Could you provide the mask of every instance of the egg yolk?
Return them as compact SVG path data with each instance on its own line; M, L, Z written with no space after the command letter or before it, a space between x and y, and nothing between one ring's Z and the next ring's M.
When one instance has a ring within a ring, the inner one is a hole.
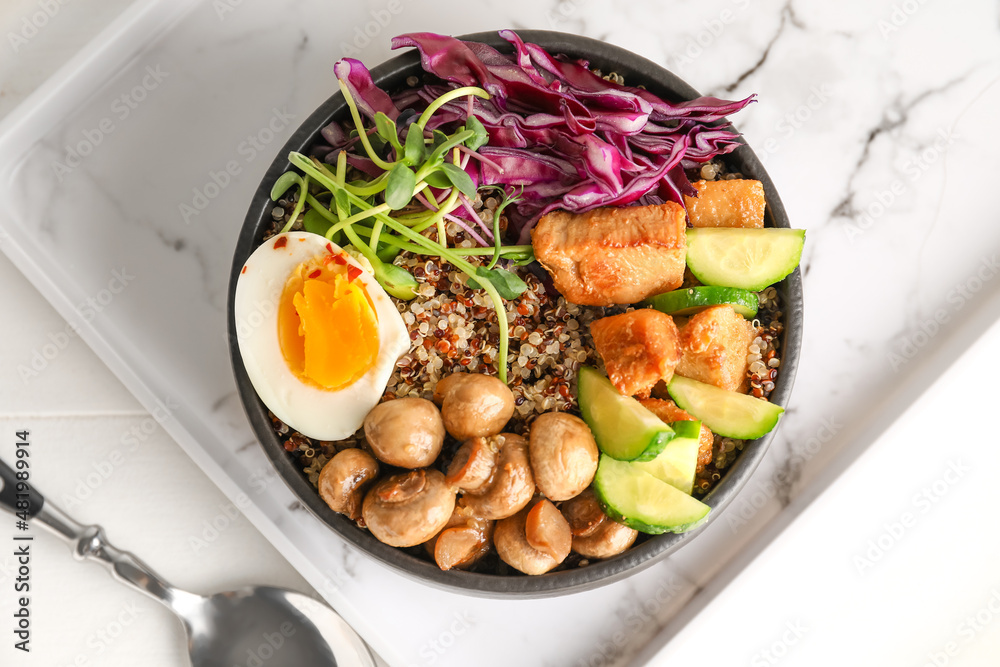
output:
M299 266L286 283L280 300L278 318L280 349L291 371L304 382L328 390L336 390L352 384L375 365L379 349L377 318L363 283L359 280L351 280L344 267L322 261L313 260Z

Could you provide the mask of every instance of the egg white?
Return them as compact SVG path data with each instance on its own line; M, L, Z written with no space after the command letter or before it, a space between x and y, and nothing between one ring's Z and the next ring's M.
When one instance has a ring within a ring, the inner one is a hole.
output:
M237 281L234 310L239 348L250 381L264 404L284 423L308 437L319 440L338 440L350 436L361 426L366 415L379 401L398 358L409 349L410 342L406 326L392 301L372 275L363 269L354 258L321 236L306 232L289 232L269 239L252 253ZM325 390L303 383L290 369L280 349L278 334L278 306L286 281L298 265L329 252L328 247L335 253L342 253L348 264L363 270L356 279L362 282L376 311L379 350L374 366L355 382L339 390ZM287 236L287 244L275 249L276 240Z

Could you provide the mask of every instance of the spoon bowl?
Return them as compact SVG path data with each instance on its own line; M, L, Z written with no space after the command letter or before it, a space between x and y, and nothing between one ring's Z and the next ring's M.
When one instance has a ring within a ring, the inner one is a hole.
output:
M262 665L273 659L279 664L321 666L350 665L363 646L356 634L330 607L306 595L275 587L260 586L219 593L195 601L181 616L189 638L189 648L193 667L206 667L218 665Z
M77 558L95 560L107 566L115 578L161 602L177 615L187 633L191 667L212 667L280 665L298 665L312 667L373 667L375 662L367 646L357 633L327 604L304 594L268 586L249 587L207 596L197 595L170 585L134 555L116 548L108 541L100 527L79 524L22 481L17 481L15 471L0 459L0 505L9 511L27 515L34 524L40 525L68 542Z

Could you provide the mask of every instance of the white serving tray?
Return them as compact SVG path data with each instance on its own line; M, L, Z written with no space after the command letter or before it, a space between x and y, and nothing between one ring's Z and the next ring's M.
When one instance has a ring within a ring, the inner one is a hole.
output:
M0 125L0 247L197 463L299 571L392 665L469 664L622 664L673 618L670 634L705 603L684 606L704 586L711 595L735 574L752 554L773 538L785 518L752 540L787 501L790 486L743 513L739 497L727 511L746 517L737 524L720 519L674 556L622 582L585 593L538 601L490 601L436 590L408 580L350 548L301 507L275 474L255 441L235 393L225 332L225 296L233 247L250 198L268 164L290 133L333 89L332 63L347 50L373 64L386 59L391 35L421 28L455 34L519 24L518 8L494 8L491 16L466 3L453 2L448 12L428 0L367 6L306 0L286 9L251 0L140 0ZM786 419L777 449L756 474L764 489L791 452L782 434L814 435L829 414L804 404ZM916 398L916 388L905 386L871 411L879 419L835 436L856 443L844 460L852 458ZM962 331L973 338L998 316L995 303L967 321ZM913 378L932 379L942 369L940 358L931 367L912 362ZM810 395L800 371L798 395ZM529 27L565 28L542 20ZM814 294L829 285L813 281ZM797 200L784 196L791 212ZM433 13L432 26L421 17Z

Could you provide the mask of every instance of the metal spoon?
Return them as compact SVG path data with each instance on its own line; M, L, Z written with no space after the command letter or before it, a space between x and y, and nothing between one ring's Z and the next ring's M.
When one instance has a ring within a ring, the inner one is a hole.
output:
M163 603L179 617L186 632L192 667L228 667L232 665L299 665L313 667L374 667L374 661L368 647L355 631L328 605L303 594L268 586L250 587L204 597L171 586L133 555L111 546L99 525L83 526L72 519L24 482L18 482L14 471L0 459L0 506L12 512L23 512L33 521L61 537L71 545L78 560L93 559L107 566L115 578Z

